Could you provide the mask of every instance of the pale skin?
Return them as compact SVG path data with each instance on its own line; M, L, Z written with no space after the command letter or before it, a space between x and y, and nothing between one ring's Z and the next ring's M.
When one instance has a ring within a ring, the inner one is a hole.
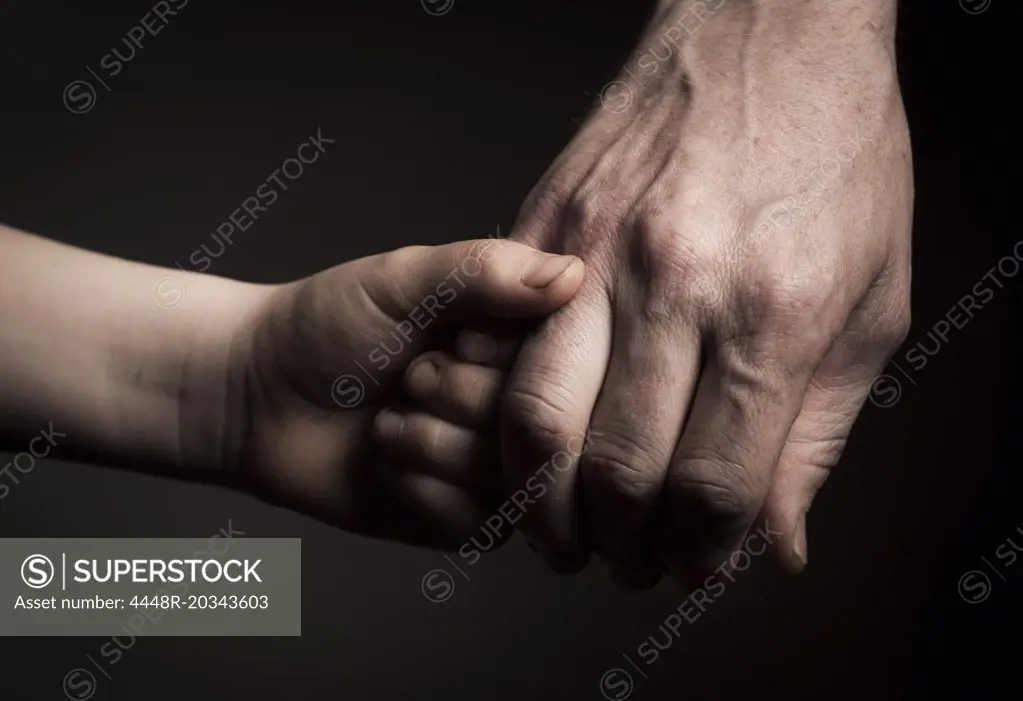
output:
M808 561L805 512L841 452L874 379L908 332L913 184L908 129L895 72L895 0L704 0L721 9L687 21L671 55L642 83L624 70L619 79L635 96L625 110L597 109L533 191L510 237L544 250L576 254L587 263L588 277L576 298L544 323L523 345L504 391L501 432L507 487L515 489L538 461L560 447L561 437L590 429L602 435L555 487L555 494L525 513L520 525L558 567L572 572L594 550L624 585L650 586L665 569L685 584L698 585L726 559L760 517L781 533L777 552L796 571ZM655 47L664 56L663 37L696 2L664 0L636 52Z
M475 458L471 435L443 470L426 461L405 465L385 460L374 444L372 426L377 412L399 396L404 370L413 357L471 319L499 319L502 324L530 323L564 304L580 286L585 268L577 257L546 254L514 242L484 239L431 247L411 247L352 261L286 285L259 285L136 263L78 249L0 226L0 412L0 450L18 452L50 425L63 436L51 456L231 487L310 515L355 533L452 550L468 539L500 503L498 463ZM338 378L357 370L356 360L367 366L384 339L392 352L386 367L375 370L359 403L351 404L348 385L336 385ZM475 347L470 335L458 343L471 358ZM408 332L410 318L420 321Z
M895 70L895 1L884 0L661 0L632 58L602 94L603 100L527 198L511 238L547 251L576 254L587 263L587 277L578 295L525 339L501 394L500 423L506 491L515 492L569 438L590 431L596 436L588 450L560 475L549 496L529 507L517 523L557 571L575 572L596 552L623 587L649 587L666 571L691 588L716 570L760 519L779 533L774 550L786 567L798 572L809 559L805 515L842 449L874 379L908 333L913 183L908 129ZM443 439L443 434L418 435L413 429L402 439L425 444Z
M7 230L0 233L0 314L11 331L0 339L0 407L4 448L15 449L52 419L75 439L71 456L181 477L225 482L356 532L454 548L551 456L588 433L587 450L557 475L549 496L528 506L517 523L555 569L576 572L595 551L623 587L651 587L665 570L690 587L718 568L759 519L769 522L777 555L793 571L807 564L806 512L840 453L874 379L908 332L913 183L908 130L894 66L895 0L662 0L634 55L582 128L526 199L507 248L492 260L497 287L461 296L443 325L466 324L455 354L432 350L404 372L414 354L430 349L437 330L414 334L359 407L340 411L330 388L352 360L367 358L452 267L454 253L419 248L356 261L288 286L266 287L207 277L174 311L153 304L150 290L168 271L79 252ZM564 277L537 296L516 285L533 249L578 257ZM521 337L491 317L509 315L538 321ZM503 475L490 470L497 426ZM392 393L403 380L412 404ZM366 449L372 432L383 455Z

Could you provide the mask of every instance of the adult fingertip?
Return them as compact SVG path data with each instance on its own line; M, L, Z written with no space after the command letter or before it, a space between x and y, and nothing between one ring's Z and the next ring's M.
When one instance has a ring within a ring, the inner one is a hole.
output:
M802 571L808 565L808 557L807 553L808 549L805 512L800 518L793 535L793 545L792 550L793 568L797 573Z
M807 541L805 521L805 517L801 518L792 516L793 526L781 526L781 535L772 548L772 558L785 572L795 575L801 573L808 564L807 551Z

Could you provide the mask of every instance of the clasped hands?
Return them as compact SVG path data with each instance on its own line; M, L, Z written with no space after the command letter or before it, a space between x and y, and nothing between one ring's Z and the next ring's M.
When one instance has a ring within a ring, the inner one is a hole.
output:
M908 130L893 63L894 2L831 0L825 17L824 3L704 3L728 8L703 14L696 31L676 31L693 2L663 2L633 57L580 131L529 195L509 241L481 241L430 249L411 248L353 264L385 266L353 288L322 274L276 295L270 320L253 333L252 372L262 408L240 446L257 484L278 501L295 500L350 530L452 549L486 535L486 521L503 512L557 571L575 572L595 553L623 587L648 588L665 573L693 587L724 565L757 528L770 535L770 549L792 571L807 563L806 511L840 455L873 381L908 332L913 185ZM358 405L327 395L320 366L336 368L341 357L359 360ZM316 323L331 305L373 317L363 332L331 334ZM284 474L274 466L296 451L308 457ZM330 466L356 464L374 468L338 472ZM371 431L375 447L359 438Z

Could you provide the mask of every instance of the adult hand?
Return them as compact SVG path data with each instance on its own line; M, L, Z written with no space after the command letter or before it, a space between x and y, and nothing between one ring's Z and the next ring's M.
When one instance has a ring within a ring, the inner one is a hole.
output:
M588 266L581 292L524 343L506 389L501 426L507 488L519 491L555 453L562 453L546 496L528 505L521 526L557 570L577 571L592 547L624 586L649 586L667 569L688 584L708 576L738 547L760 514L781 536L774 545L796 571L806 562L805 511L841 452L873 379L906 335L909 322L910 236L913 189L909 137L894 64L894 3L890 0L792 2L663 1L625 71L602 93L602 103L530 194L511 237L543 250L578 255ZM590 428L593 439L579 458L564 444Z

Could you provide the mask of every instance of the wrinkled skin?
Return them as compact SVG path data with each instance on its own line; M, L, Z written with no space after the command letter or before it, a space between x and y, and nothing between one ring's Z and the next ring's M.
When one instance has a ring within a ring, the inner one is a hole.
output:
M805 511L839 456L874 379L908 332L913 184L908 129L895 73L893 3L831 0L826 19L807 9L752 9L732 3L679 33L679 3L665 3L625 71L603 91L601 103L528 197L511 237L545 251L579 255L588 265L582 291L525 342L509 379L502 408L502 441L507 489L517 491L542 463L589 427L594 436L585 454L560 465L552 492L528 506L521 527L556 570L577 571L595 550L624 587L649 587L665 570L691 586L725 563L760 517L775 532L774 551L794 571L806 563Z

